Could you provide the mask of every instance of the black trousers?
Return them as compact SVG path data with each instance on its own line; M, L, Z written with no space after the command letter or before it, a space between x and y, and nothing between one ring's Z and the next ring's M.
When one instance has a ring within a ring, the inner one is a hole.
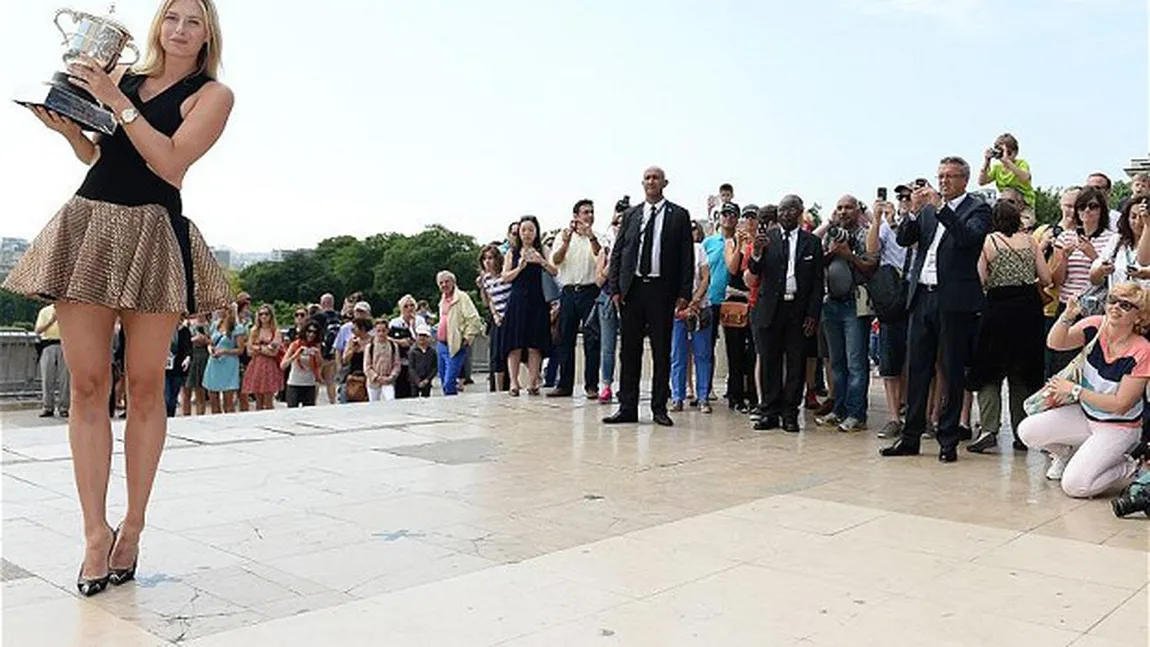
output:
M285 387L286 389L286 400L288 408L296 408L302 406L306 407L315 406L316 402L317 390L317 386L295 386L289 385Z
M565 286L561 292L559 317L560 331L560 374L557 387L561 391L573 391L575 373L575 352L577 335L583 322L587 320L596 307L596 301L600 291L597 285L591 284L587 286ZM600 345L598 336L585 334L583 340L584 362L584 389L593 392L597 391L599 378L600 356Z
M637 414L643 361L643 337L649 337L652 349L653 372L651 409L653 413L665 413L670 395L670 366L671 338L675 301L675 295L671 287L663 278L642 279L636 276L621 310L620 331L620 387L618 393L620 411Z
M744 328L724 327L725 341L729 375L727 395L730 406L747 405L755 406L758 400L754 367L756 355L753 340L753 329L749 326Z
M964 396L965 376L972 357L978 326L977 313L940 311L940 301L937 292L925 292L920 285L911 307L908 342L907 418L902 434L905 442L917 445L926 428L926 414L930 388L940 348L946 386L936 439L942 448L953 448L958 444L959 424Z
M759 374L762 396L760 402L760 411L763 416L778 416L790 420L797 420L805 381L806 339L803 333L804 310L797 301L780 301L770 325L755 328L756 341L761 353Z

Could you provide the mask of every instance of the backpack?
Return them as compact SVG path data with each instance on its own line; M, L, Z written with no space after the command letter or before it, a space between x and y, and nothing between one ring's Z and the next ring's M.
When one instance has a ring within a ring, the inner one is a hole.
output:
M342 325L341 321L338 315L329 318L325 327L321 349L323 359L330 360L334 358L334 345Z
M880 322L887 322L898 321L905 317L907 306L907 283L902 277L898 269L890 265L882 265L875 272L866 284L873 309Z

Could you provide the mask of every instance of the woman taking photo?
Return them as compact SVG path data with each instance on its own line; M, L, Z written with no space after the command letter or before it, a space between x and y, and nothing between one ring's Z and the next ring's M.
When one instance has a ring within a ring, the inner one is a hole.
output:
M1024 452L1026 448L1018 438L1019 426L1025 416L1023 405L1026 398L1040 388L1044 380L1044 325L1043 305L1037 286L1048 287L1053 280L1037 241L1029 234L1021 230L1021 210L1008 201L999 201L993 210L990 232L985 239L978 266L986 297L973 363L967 379L967 391L977 392L982 428L981 436L966 448L980 454L995 449L1001 424L1002 382L1008 380L1010 424L1014 432L1014 449Z
M1019 434L1028 447L1045 450L1050 456L1051 464L1046 474L1048 479L1060 480L1063 491L1069 496L1077 498L1093 497L1121 484L1136 472L1136 462L1127 454L1140 441L1145 390L1150 374L1150 343L1142 335L1150 318L1150 294L1135 281L1114 285L1108 295L1105 315L1085 318L1075 323L1080 311L1076 298L1072 298L1046 339L1051 349L1077 353L1086 346L1087 352L1080 384L1053 377L1044 388L1063 405L1026 418L1020 425Z
M257 313L253 327L247 338L247 354L251 359L244 373L241 395L242 400L248 393L256 396L257 410L269 410L273 408L275 395L283 388L283 374L279 366L279 357L283 345L282 336L279 330L271 307L265 304L260 307Z
M164 371L171 336L181 315L212 311L230 302L229 284L197 228L182 215L180 192L185 173L221 136L234 102L231 90L215 80L220 64L222 42L213 0L166 0L159 8L148 32L147 55L137 70L116 69L110 76L89 59L74 60L68 67L69 78L114 112L119 123L114 135L90 138L72 121L38 107L32 109L44 125L65 137L79 161L91 167L81 187L40 233L4 283L7 290L56 302L63 347L72 378L72 404L69 431L75 476L83 517L86 548L76 585L82 595L92 595L133 578L147 506L167 430L163 399ZM121 317L126 339L126 378L130 395L125 442L128 512L115 531L105 518L112 443L107 405L113 324Z
M550 309L544 296L543 272L555 276L558 270L548 259L541 241L538 220L533 216L525 216L520 220L518 235L512 242L511 250L504 260L501 280L512 285L502 327L502 350L507 353L507 366L510 379L510 396L518 396L521 388L519 377L523 352L528 354L529 383L528 394L538 395L540 391L540 375L543 355L549 355L552 344Z
M322 369L321 328L319 323L313 320L308 320L298 338L290 344L281 363L281 367L288 371L287 383L285 397L288 408L295 408L301 406L316 406L317 384L322 383Z

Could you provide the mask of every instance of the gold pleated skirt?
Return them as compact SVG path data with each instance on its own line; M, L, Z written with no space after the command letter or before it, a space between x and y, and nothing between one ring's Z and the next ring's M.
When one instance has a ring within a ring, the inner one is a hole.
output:
M201 314L218 310L233 301L228 279L193 222L187 221L187 234L183 250L167 210L159 205L126 206L74 196L60 210L38 235L3 283L4 289L36 299L48 301L60 300L103 305L113 309L155 313Z

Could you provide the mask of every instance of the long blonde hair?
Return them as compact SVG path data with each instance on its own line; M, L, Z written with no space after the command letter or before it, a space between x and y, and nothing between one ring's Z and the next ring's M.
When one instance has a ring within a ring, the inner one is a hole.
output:
M213 0L197 0L204 14L207 39L197 56L197 67L194 74L203 74L213 79L217 79L222 63L222 36L218 14ZM161 31L166 14L175 0L164 0L154 17L149 30L147 41L147 50L142 62L135 67L133 72L140 75L149 76L161 73L165 65L165 54L161 40Z

